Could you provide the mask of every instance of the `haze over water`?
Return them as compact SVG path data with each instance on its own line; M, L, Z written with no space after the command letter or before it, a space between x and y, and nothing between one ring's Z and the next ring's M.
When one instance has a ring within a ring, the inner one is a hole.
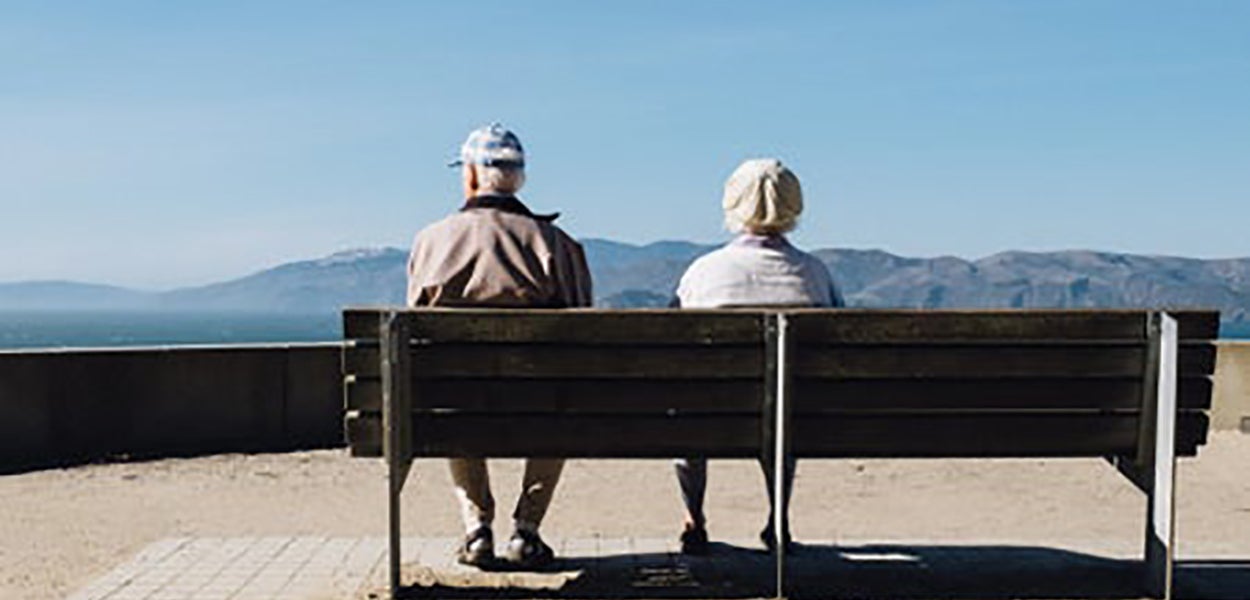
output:
M331 342L341 339L341 317L337 314L307 314L248 312L62 312L0 311L0 349L76 348L128 347L162 345ZM1250 339L1250 324L1225 324L1221 328L1221 338Z

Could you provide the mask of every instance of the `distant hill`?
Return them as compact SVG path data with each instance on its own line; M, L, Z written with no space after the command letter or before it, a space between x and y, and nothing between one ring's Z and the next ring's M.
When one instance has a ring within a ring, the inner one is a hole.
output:
M830 268L850 305L868 307L1218 307L1229 327L1250 327L1250 258L1213 260L1123 254L1082 250L1038 253L1010 251L975 260L952 257L923 258L903 257L879 250L826 249L815 252ZM108 309L231 310L327 313L349 304L395 304L403 302L406 252L398 248L343 251L320 259L289 263L226 282L162 293L145 293L115 287L65 282L0 283L0 309L15 310ZM715 247L684 242L659 242L642 246L592 239L583 241L594 279L597 305L623 308L667 305L681 274L693 259Z
M109 285L63 281L32 281L30 282L0 283L0 310L114 310L147 308L154 299L154 295Z
M346 250L320 259L288 263L238 279L199 287L186 288L160 294L159 302L162 307L178 309L249 310L277 310L293 312L317 312L336 311L342 306L350 304L401 304L405 301L406 252L395 248Z
M639 246L597 239L587 239L583 243L591 270L597 304L615 308L667 306L684 269L697 257L710 251L716 247L683 242L660 242Z

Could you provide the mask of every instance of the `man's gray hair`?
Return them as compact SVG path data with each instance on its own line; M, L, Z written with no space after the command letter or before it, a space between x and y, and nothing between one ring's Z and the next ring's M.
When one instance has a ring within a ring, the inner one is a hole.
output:
M505 168L481 165L472 165L471 168L476 169L477 180L479 189L485 191L491 191L503 194L513 194L519 191L525 182L525 172L523 168Z

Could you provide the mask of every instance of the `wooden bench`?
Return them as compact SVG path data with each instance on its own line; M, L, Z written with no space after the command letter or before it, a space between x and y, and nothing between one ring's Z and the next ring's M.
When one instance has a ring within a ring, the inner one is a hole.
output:
M799 458L896 457L1086 457L1107 459L1149 496L1145 553L1146 591L1155 597L1169 597L1171 587L1175 456L1193 456L1206 437L1219 315L1206 311L1088 310L996 310L942 311L826 309L777 310L546 310L348 309L344 314L345 430L353 456L385 457L389 469L390 587L399 589L399 497L413 458L461 456L496 457L651 458L703 455L713 458L764 458L778 464L789 454ZM776 554L778 596L784 591L784 551Z

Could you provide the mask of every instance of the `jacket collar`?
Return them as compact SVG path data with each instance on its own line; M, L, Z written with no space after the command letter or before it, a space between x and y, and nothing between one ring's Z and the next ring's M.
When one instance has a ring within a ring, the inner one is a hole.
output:
M468 199L461 210L465 211L473 209L492 209L527 217L544 222L551 222L559 217L560 213L540 215L532 213L521 201L514 196L506 195L479 195Z
M775 250L785 250L791 246L783 234L759 234L743 233L736 236L730 243L730 245L755 248L763 248Z

